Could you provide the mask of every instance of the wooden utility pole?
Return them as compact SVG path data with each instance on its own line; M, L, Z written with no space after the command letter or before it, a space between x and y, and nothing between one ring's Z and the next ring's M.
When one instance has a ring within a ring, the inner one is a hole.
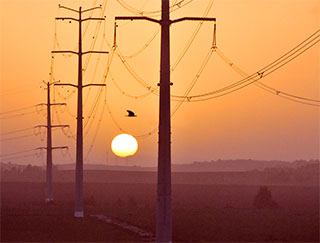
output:
M56 82L50 83L48 82L46 83L43 81L47 86L47 103L43 103L38 105L46 105L47 107L47 125L40 125L35 127L46 127L47 129L47 147L40 147L36 149L46 149L46 181L46 195L45 202L49 204L53 203L53 195L52 174L52 167L53 163L52 156L52 150L57 149L67 149L68 147L66 146L52 147L52 128L57 127L69 127L69 125L52 125L51 122L51 106L56 105L66 105L66 103L51 103L50 100L50 85L54 84Z
M78 85L70 84L54 84L57 85L66 85L75 87L78 91L77 104L77 128L76 151L76 162L75 185L75 209L74 216L80 218L84 217L83 204L83 116L82 93L82 89L89 86L105 86L105 84L92 84L82 85L82 55L90 53L109 53L105 51L92 51L82 52L82 22L90 20L95 20L104 21L106 18L87 18L83 19L81 14L96 9L101 8L101 6L83 10L81 6L78 10L73 9L59 5L59 8L62 8L78 13L79 15L78 19L74 18L66 17L59 17L55 20L71 20L79 22L79 43L78 52L70 51L52 51L52 53L72 53L78 55Z
M169 11L170 11L169 4L169 0L162 0L162 9L161 20L154 19L149 17L141 16L120 16L115 18L115 20L146 20L157 23L161 25L161 49L160 72L160 83L158 84L160 87L159 114L159 127L158 150L158 171L157 194L157 211L156 234L156 242L172 242L172 224L171 201L171 124L170 101L170 87L172 84L170 81L170 26L171 24L187 20L204 21L216 21L216 18L185 17L173 20L170 20Z

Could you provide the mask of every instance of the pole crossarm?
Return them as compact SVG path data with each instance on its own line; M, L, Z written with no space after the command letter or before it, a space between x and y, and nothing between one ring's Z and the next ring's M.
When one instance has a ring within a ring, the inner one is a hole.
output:
M116 15L115 20L146 20L160 24L161 24L161 20L154 19L149 17L141 16L117 16ZM179 22L188 20L191 21L216 21L216 18L212 18L194 17L182 17L184 18L179 18L174 20L170 20L169 23L171 24Z
M100 6L91 8L89 9L83 10L81 11L67 7L63 6L59 4L58 6L59 8L63 8L68 10L73 11L77 13L82 12L82 13L90 11L97 9L101 9L102 5L100 3Z
M191 21L216 21L216 18L211 18L195 17L182 17L184 18L180 18L173 20L170 21L171 24L179 22L188 20Z
M55 147L51 147L52 151L54 149L68 149L68 146L59 146ZM47 147L39 147L35 148L35 150L38 150L47 149Z
M78 86L73 84L67 83L58 83L60 84L55 84L53 85L62 86L71 86L77 88L78 88Z
M84 88L90 86L106 86L106 84L89 84L81 86Z
M60 83L62 84L58 83L60 84L56 84L54 85L65 86L71 86L77 88L78 88L78 86L73 84L67 83ZM88 85L83 85L80 87L84 88L90 86L106 86L106 84L86 84ZM66 103L61 103L64 104ZM45 103L44 105L46 105Z
M73 20L79 22L79 20L75 18L69 17L57 17L54 19L59 20L63 20L61 21L68 20Z
M38 150L47 149L47 147L39 147L35 148L35 150Z
M63 50L61 51L51 51L51 53L68 53L77 54L78 56L79 53L74 51L70 51L66 50L67 51Z
M104 18L84 18L86 19L82 19L81 22L83 22L89 20L100 20L101 21L106 19Z
M36 105L37 106L41 106L46 105L44 106L50 105L48 106L57 105L68 105L65 103L51 103L49 104L45 103L41 103ZM56 83L55 85L57 85Z
M49 104L52 105L68 105L65 103L52 103L54 104Z
M62 8L72 11L79 13L79 11L68 7L63 6L59 4L58 7L61 8Z
M153 22L160 24L162 22L159 20L144 16L117 16L116 15L115 20L132 20L130 21L135 20L145 20Z
M35 106L37 106L48 105L45 103L40 103Z
M68 149L68 146L55 146L57 147L52 147L52 149Z
M50 85L52 85L60 82L60 80L56 80L58 81L54 81L49 84Z
M97 9L101 9L102 5L100 3L100 6L91 8L89 9L83 10L82 13L89 11L91 11Z
M81 55L92 53L108 54L110 52L106 51L88 51L80 53L83 54ZM79 53L74 51L67 51L63 50L61 51L53 51L50 53L70 53L74 54L79 55Z
M47 125L38 125L36 126L33 127L36 128L47 127Z
M59 83L61 81L59 80L55 81L51 81L53 82L49 83L50 86L51 85L55 83ZM48 85L49 84L48 83L43 80L42 82L46 85Z
M50 127L54 128L55 127L71 127L68 125L51 125ZM33 128L36 128L45 127L45 128L49 127L46 125L38 125Z
M85 51L87 52L82 52L82 54L94 53L107 54L110 52L106 51Z
M61 128L67 127L71 127L68 125L51 125L52 128L57 127L63 127Z

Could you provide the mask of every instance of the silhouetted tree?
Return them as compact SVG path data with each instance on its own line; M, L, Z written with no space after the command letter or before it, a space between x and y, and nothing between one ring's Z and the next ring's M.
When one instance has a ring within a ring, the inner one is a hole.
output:
M272 200L271 192L268 188L267 186L261 186L257 194L254 199L254 207L259 208L257 209L268 208L274 208L278 207L277 203Z
M42 172L41 168L37 166L33 166L30 164L29 164L24 168L23 173L36 174L41 174Z

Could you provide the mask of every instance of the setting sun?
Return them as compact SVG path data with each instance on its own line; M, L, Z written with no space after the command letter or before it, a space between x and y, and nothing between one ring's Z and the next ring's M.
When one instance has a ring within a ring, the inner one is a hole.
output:
M124 157L131 156L135 154L138 148L138 143L136 139L131 135L127 134L119 134L121 135L117 135L113 140L111 144L111 147L114 154L120 157Z

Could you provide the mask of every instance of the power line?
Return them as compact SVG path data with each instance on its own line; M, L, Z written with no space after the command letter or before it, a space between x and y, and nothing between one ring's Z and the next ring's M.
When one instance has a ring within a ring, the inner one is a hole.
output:
M291 94L284 91L283 91L273 88L272 87L265 84L261 82L257 82L256 85L260 86L259 87L263 86L265 88L269 89L273 91L278 95L285 95L293 98L302 100L307 101L315 102L320 103L320 100L312 99L304 97Z
M153 87L146 82L137 74L124 57L120 51L118 47L116 47L116 53L118 57L119 57L121 61L133 78L137 81L145 88L151 93L157 94L158 96L158 92L156 90L159 88L157 87Z
M194 40L201 28L204 22L205 21L201 21L196 28L191 36L191 37L184 48L182 52L179 56L175 63L172 65L171 70L172 71L176 70L175 69L181 61L192 44ZM132 58L140 54L141 53L148 47L158 34L160 32L160 28L158 28L147 42L139 49L135 52L129 55L123 55L124 58ZM214 1L210 1L212 2L209 2L208 6L205 11L203 15L203 17L206 17L209 13L213 5Z
M293 60L312 47L317 44L320 40L318 34L318 36L305 44L301 47L298 47L300 48L295 47L292 52L280 61L276 62L275 61L265 67L245 78L230 85L224 87L220 89L205 93L196 95L188 96L187 98L189 102L190 102L202 101L207 100L211 98L202 99L197 99L197 100L194 98L206 97L204 96L209 96L230 90L231 89L236 88L238 88L233 91L231 93L247 86L250 84L254 83L260 79L265 77L274 72L288 63ZM172 95L172 97L179 98L184 98L185 96ZM213 98L220 97L224 95L217 95L219 96L211 97ZM244 86L239 88L242 85ZM229 91L228 94L230 93Z
M107 100L105 100L105 105L112 121L114 125L118 128L119 131L127 133L126 129L122 128L122 127L116 119L113 114L109 105L108 104ZM147 132L140 134L135 134L133 135L137 138L143 139L154 134L154 133L159 129L156 127ZM106 91L107 93L107 89L106 87Z
M36 153L34 154L28 154L20 156L11 157L7 158L1 158L1 160L7 160L7 161L15 159L20 159L30 157L39 157Z
M160 28L157 28L157 29L145 44L140 48L136 51L131 54L125 55L123 56L126 58L132 58L137 56L143 52L148 46L149 48L149 46L159 33L160 32Z
M184 97L186 98L182 99L176 99L172 98L170 99L178 102L174 108L172 114L171 112L171 117L178 111L182 104L187 98L187 96L191 91L200 77L208 63L213 53L217 49L214 47L212 47L207 54L205 58L202 62L195 76L189 86L185 92ZM109 114L113 122L117 128L121 131L126 132L120 125L116 120L112 113L110 108L107 103L106 103ZM149 132L141 134L135 134L135 137L140 138L145 138L152 135L157 131L157 127L149 131ZM119 88L120 91L127 96L131 98L141 98L141 96L134 96L127 94ZM119 87L111 75L111 73L109 73L109 74L111 78L114 82L117 88L118 87ZM145 96L146 96L151 93L149 92L144 95Z
M296 46L278 58L272 62L262 69L257 72L260 72L265 71L264 69L268 68L279 61L284 58L286 59L288 55L289 56L290 56L295 53L296 49L299 49L300 51L299 47L308 41L312 38L314 39L310 40L312 41L320 37L317 34L320 32L320 29L319 29L316 31L307 38L300 43ZM317 35L315 38L313 37L316 35ZM310 43L309 41L307 44ZM304 44L303 48L305 46Z
M134 14L144 16L150 16L154 17L162 15L161 14L161 10L140 10L133 7L128 4L122 0L117 0L118 3L125 9ZM173 4L170 7L170 13L177 10L182 8L194 1L195 0L188 0L190 1L182 0L175 0Z
M318 103L320 100L312 99L300 96L294 95L284 91L274 88L259 81L258 80L255 84L255 85L264 90L270 93L286 99L289 98L289 100L301 103L299 100L314 102ZM224 61L228 64L231 68L242 76L245 77L250 76L235 64L228 58L223 54L221 50L217 49L217 53L222 59ZM310 105L311 104L307 102L303 102L303 104L308 104Z
M35 150L33 149L29 149L31 150L25 150L12 153L2 154L0 154L0 157L5 157L19 154L24 153L30 152Z
M33 127L29 128L28 128L16 130L8 132L2 133L0 135L1 136L12 134L26 131L34 129Z
M96 96L88 116L87 120L85 121L84 128L85 128L90 121L91 118L91 123L92 123L92 116L94 119L95 114L92 113L96 113L96 107L98 107L100 103L101 99L100 98L103 90L101 86L100 88L97 95ZM107 78L109 73L113 58L114 54L114 49L112 49L111 53L109 56L108 63L105 69L103 77L100 84L105 85L106 81ZM87 130L86 135L88 131L89 130Z
M83 66L83 76L85 76L87 68L88 68L89 62L91 58L91 53L93 50L95 46L97 39L97 37L101 27L101 21L98 21L92 40L87 57ZM63 96L58 90L57 92L60 97L61 98L65 100L70 99L76 92L77 91L73 90L67 96ZM104 0L103 5L102 3L101 8L100 17L102 18L105 12L108 1L109 0ZM54 80L53 70L54 62L54 53L52 56L52 60L50 70L50 83L53 79ZM55 28L55 36L54 41L53 50L56 51L56 45L60 45L59 44L56 32L56 26ZM61 52L59 52L63 55L67 55L65 53ZM60 46L58 46L58 50L61 51L61 50ZM92 16L92 14L91 14L89 18L93 17ZM85 28L84 32L87 31Z
M65 128L63 126L62 129L61 129L63 133L67 138L71 138L75 140L76 140L76 136L71 132L70 127L66 128L68 129L67 132L63 129ZM59 125L63 124L62 123L59 116L59 113L56 111L57 120ZM69 131L69 135L68 133Z
M109 75L112 81L115 86L119 91L122 94L130 98L137 99L146 97L150 95L152 93L148 92L144 93L140 95L133 95L129 94L122 89L118 84L116 80L112 75L110 71L109 74Z
M110 54L108 55L108 59L106 67L104 71L103 76L101 82L101 84L105 84L109 73L110 69L114 56L114 50L112 47L112 50ZM102 88L101 87L91 108L89 113L88 118L84 126L85 127L88 121L92 115L97 104L98 103L100 102L99 98L101 94L102 90ZM103 37L101 44L101 48L102 48L105 37L105 33L104 32ZM89 91L88 94L90 93L91 87L89 87ZM88 95L87 95L86 99L88 99ZM86 100L85 99L85 103L84 106L86 104ZM94 80L94 78L91 79Z
M223 96L229 94L245 87L252 83L258 82L257 80L261 78L266 76L266 74L262 75L258 72L250 78L246 74L246 79L242 80L241 81L231 85L215 91L214 94L218 94L216 96L204 99L198 100L190 100L194 97L192 96L188 96L189 92L190 94L191 89L187 89L187 93L183 96L178 96L172 95L172 97L176 97L172 100L180 101L174 110L175 113L178 110L182 103L183 102L188 102L192 101L193 102L206 100ZM263 70L267 67L272 68L276 67L276 69L271 70L268 74L275 71L282 66L271 65L275 63L284 65L283 61L285 61L294 54L297 53L296 49L298 49L301 45L305 43L313 37L318 31L317 31L290 51L283 55L275 61L265 67ZM124 92L116 83L112 76L110 76L115 85L119 90L121 93L129 97L134 98L139 98L139 96L136 96L130 95ZM119 129L120 131L124 131L116 121L114 117L111 112L109 107L107 107L112 120ZM272 90L278 95L283 98L283 95L288 94L288 93L282 91ZM196 75L195 79L196 80L191 83L189 87L193 87L199 76L203 70L202 68L202 71ZM254 78L258 78L242 87L237 87L242 84L243 84L243 80L248 82ZM128 64L123 57L119 51L119 56L122 60L123 65L124 64ZM301 48L298 51L305 47L317 39L314 38L314 39L310 41ZM303 52L297 54L294 58L301 54L308 49L311 48L311 46L310 46L305 49L304 48ZM226 93L220 94L219 93L227 91L232 88L237 88L233 90ZM142 81L142 80L138 75L134 75L134 77L138 77L138 81ZM206 65L209 60L210 56L205 62L204 60L204 66ZM144 134L146 135L150 135L153 133L151 132ZM308 104L310 103L303 102L299 102L304 104ZM219 50L215 46L214 50ZM131 68L130 67L129 65L124 65L127 67ZM313 100L311 101L318 102L317 100ZM133 70L129 70L131 74L131 71L135 72ZM312 46L317 44L315 43L314 42ZM316 104L317 105L312 104L310 105L319 106ZM147 94L145 94L141 96L146 96ZM140 135L136 135L136 137L139 137ZM280 60L282 61L280 62L276 62ZM233 67L235 66L233 65L229 65ZM179 98L183 100L175 99ZM264 88L266 89L266 84ZM297 96L294 97L297 98ZM294 53L292 52L295 51ZM282 58L285 57L287 58ZM141 83L143 82L138 82ZM153 131L154 132L155 128Z
M121 52L119 48L115 43L113 47L116 47L116 53L125 67L134 79L137 81L145 88L151 93L158 95L159 95L157 90L158 89L151 86L138 75L130 65L123 54ZM197 27L191 36L191 37L184 48L182 52L171 69L172 72L178 65L189 49L193 41L197 35L204 21L200 21L199 25ZM212 0L208 5L203 15L203 18L207 16L212 8L213 2ZM106 42L110 48L112 48L111 47L110 43L106 41ZM134 99L135 98L141 98L138 96L133 96ZM145 94L140 96L143 97L148 96ZM131 96L133 95L127 95L127 96ZM126 92L122 92L123 94ZM215 40L215 35L214 38Z
M279 66L276 67L268 73L263 72L259 72L259 71L247 77L246 78L220 89L207 93L196 95L190 96L187 98L194 98L206 96L210 96L208 95L219 93L241 85L252 80L255 80L252 82L250 82L250 84L256 82L257 80L267 76L268 75L280 68L284 65L291 61L298 56L304 52L305 51L303 51L284 63L283 63ZM183 98L183 96L173 96L179 98ZM308 49L311 47L316 43L313 44L313 45L308 48ZM305 52L307 50L306 48Z
M297 96L291 95L291 94L289 95L282 91L276 90L275 89L270 87L266 85L261 82L256 82L255 85L264 90L270 93L278 96L285 99L290 100L294 102L303 104L318 107L320 107L320 104L316 104L304 101L302 100L306 100L305 98L301 97L298 98L300 99L292 98L290 97L299 97Z
M184 98L181 100L179 102L174 109L171 115L175 114L182 104L186 99L189 101L188 98L188 96L191 91L197 82L199 78L203 72L209 61L213 53L214 51L215 53L215 48L212 47L206 56L199 69L191 83L187 89L184 95Z
M200 30L204 22L205 21L200 21L194 31L189 40L184 48L182 52L177 59L173 65L172 64L171 71L174 71L181 61L191 46L196 37ZM213 5L214 1L210 1L202 17L207 17ZM216 23L215 24L216 26Z
M29 112L26 112L19 114L9 116L1 117L0 116L0 121L2 119L6 119L18 117L32 114L37 113L39 112L37 111L33 111Z
M101 26L101 21L99 21L94 34L93 41L89 50L89 57L91 56L91 52L95 45L97 38L96 38ZM74 90L67 96L63 97L59 91L57 92L60 97L66 100L67 99L71 98L72 96L75 92L75 90ZM98 55L97 64L96 62L95 68L95 72L94 72L92 80L94 79L97 70L97 66L98 64L100 59L100 55ZM107 0L105 0L103 4L102 10L100 14L102 16L105 11ZM83 70L83 74L84 74L87 68L89 62L89 58L87 58ZM84 105L84 107L89 96L90 90L91 92L91 87L90 87L86 97L85 100ZM72 116L73 116L68 109L67 112ZM51 64L51 69L53 69L52 65ZM90 115L89 116L90 118Z
M89 150L87 152L85 156L85 160L87 160L89 156L89 155L93 148L93 146L97 137L99 129L100 128L103 116L106 105L106 101L105 99L101 112L98 122L97 127L94 133L94 137L93 138L90 147L89 145Z
M98 66L98 65L100 61L100 56L101 56L99 53L96 61L96 64L94 68L93 74L91 80L95 80L96 74L97 74ZM83 108L84 107L85 107L87 103L92 87L89 87L89 89L84 100ZM100 46L99 50L100 49L104 48L103 47L103 44L104 42L102 38ZM108 56L109 58L110 60L110 56Z
M30 109L35 107L35 105L31 106L30 106L22 108L17 109L4 112L2 112L1 111L0 116L5 114L14 113L16 112L25 110Z
M178 111L182 104L186 100L188 95L191 91L200 77L208 63L213 53L216 49L212 47L201 64L195 76L189 86L185 92L184 97L186 98L182 99L171 99L178 102L174 108L173 107L173 111L171 114L171 118ZM126 132L120 125L116 120L112 113L110 108L107 103L106 103L109 114L113 122L120 131ZM139 134L135 134L135 137L142 139L152 135L157 131L157 127L154 128L147 133ZM125 94L128 96L132 98L132 97L133 96Z
M19 136L8 138L0 139L0 141L7 141L12 140L21 139L29 137L34 136L34 134L28 134L26 135Z
M85 60L84 66L84 70L87 70L87 68L89 64L93 50L96 44L97 40L97 36L100 30L102 21L101 20L97 23L96 27L91 44L89 50L88 56ZM104 2L101 6L101 11L99 17L100 18L102 19L105 14L105 12L108 0L104 0Z
M23 135L12 137L0 139L0 141L8 141L12 140L21 139L33 136L37 136L39 134L35 133L31 133L33 134L29 134ZM53 130L56 130L56 127L54 127Z
M319 42L319 35L316 34L320 31L319 29L310 36L288 52L258 71L247 77L246 78L217 90L202 94L189 96L171 95L172 98L182 99L186 102L191 102L204 101L209 99L195 99L197 98L211 95L220 93L239 86L247 82L254 83L258 80L251 82L249 81L258 77L262 78L266 76L277 70L303 53ZM145 88L151 93L158 95L158 93L155 88L153 88L138 75L132 68L121 53L117 46L116 52L121 61L126 68L133 77ZM225 94L222 95L215 96L211 98L223 97ZM238 88L232 92L239 90L241 88ZM226 94L232 93L231 91ZM109 47L111 45L108 43ZM246 84L243 88L247 86Z

